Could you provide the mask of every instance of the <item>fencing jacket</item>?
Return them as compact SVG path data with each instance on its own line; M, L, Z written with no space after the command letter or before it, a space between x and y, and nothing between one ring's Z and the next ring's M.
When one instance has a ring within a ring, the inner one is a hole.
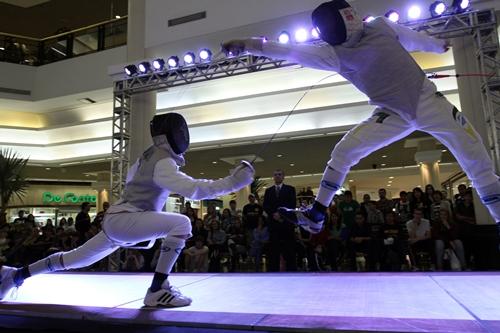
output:
M262 44L262 51L249 50L253 53L298 63L304 66L323 70L336 71L369 97L371 104L391 110L405 119L410 121L414 119L423 83L427 79L424 73L408 52L423 51L441 53L445 52L445 41L432 38L427 35L393 23L385 18L380 17L364 25L364 31L357 43L350 47L346 47L342 45L332 46L328 44L316 45L297 44L293 45L287 45L269 41Z
M151 211L162 211L169 194L173 192L192 199L200 199L211 198L238 190L252 182L252 179L242 176L236 176L232 174L224 178L217 180L194 179L180 171L177 163L168 151L154 146L150 146L129 170L127 177L127 181L122 198L108 209L107 213Z

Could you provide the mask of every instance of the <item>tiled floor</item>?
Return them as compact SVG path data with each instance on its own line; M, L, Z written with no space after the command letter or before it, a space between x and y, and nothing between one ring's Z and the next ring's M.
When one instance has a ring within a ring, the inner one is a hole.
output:
M142 300L151 278L150 274L93 274L67 273L36 276L27 280L18 293L17 298L0 304L0 315L7 316L47 317L113 324L163 325L173 327L199 327L240 330L273 331L300 330L306 332L330 330L355 331L413 332L500 332L500 273L421 273L391 274L387 273L343 274L172 274L171 283L179 287L183 293L192 297L194 301L190 307L171 309L142 309Z

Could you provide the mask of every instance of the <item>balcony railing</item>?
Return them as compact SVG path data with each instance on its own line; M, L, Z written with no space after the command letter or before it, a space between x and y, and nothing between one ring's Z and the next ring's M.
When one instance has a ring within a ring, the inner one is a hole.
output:
M4 33L0 33L0 61L33 66L38 66L63 60L120 46L125 45L127 41L127 17L123 17L108 21L41 39L37 39L28 37Z

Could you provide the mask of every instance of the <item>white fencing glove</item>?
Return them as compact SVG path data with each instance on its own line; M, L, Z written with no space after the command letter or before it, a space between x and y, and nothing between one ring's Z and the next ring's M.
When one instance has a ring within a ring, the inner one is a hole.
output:
M239 165L230 171L230 174L234 181L234 185L239 188L242 188L252 183L254 179L255 170L254 169L250 162L242 160Z

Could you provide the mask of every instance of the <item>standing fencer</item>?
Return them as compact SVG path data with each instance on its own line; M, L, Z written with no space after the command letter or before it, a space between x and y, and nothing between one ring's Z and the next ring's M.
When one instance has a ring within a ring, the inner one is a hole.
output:
M4 266L0 270L0 301L4 298L10 289L20 286L26 278L38 274L62 270L80 268L90 265L107 256L119 248L142 242L163 238L160 255L151 286L148 289L143 303L148 306L185 306L191 303L191 298L183 295L168 283L168 275L185 245L185 240L192 236L190 218L180 214L161 212L170 192L194 199L211 198L238 190L248 185L253 181L254 169L248 162L243 161L224 178L217 180L194 179L179 171L179 167L185 165L183 156L189 145L189 133L185 118L176 112L155 116L150 125L154 145L147 149L129 170L126 184L122 198L107 210L103 223L103 230L80 247L68 252L60 252L20 269Z
M349 131L335 147L323 175L316 201L310 208L296 210L280 209L281 215L314 233L321 230L326 211L335 193L344 182L347 173L360 159L381 148L405 137L416 130L427 132L436 138L450 150L473 183L481 198L496 222L500 222L500 185L498 177L494 172L492 162L479 136L463 114L440 93L408 52L419 51L443 53L450 47L446 41L433 38L380 17L369 23L365 23L351 6L345 0L334 0L320 5L312 12L312 21L325 45L309 45L303 44L287 45L258 38L231 40L222 45L223 51L237 55L245 51L256 54L295 62L307 67L338 72L370 98L370 103L376 106L372 116Z

